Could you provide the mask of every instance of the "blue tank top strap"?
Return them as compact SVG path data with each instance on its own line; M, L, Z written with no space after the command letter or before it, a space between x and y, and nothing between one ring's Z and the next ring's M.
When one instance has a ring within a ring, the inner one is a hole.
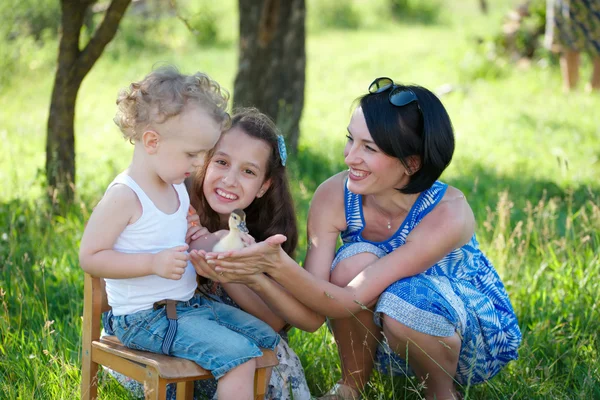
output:
M448 185L440 181L436 181L431 187L420 195L418 203L413 206L413 211L410 216L411 218L406 225L409 231L413 229L441 200L445 195Z
M362 238L361 233L365 225L362 207L362 199L361 195L353 193L345 186L344 192L345 198L345 213L347 229L341 233L341 239L345 244L355 242L364 242L371 243L384 250L390 252L404 244L408 235L414 228L439 202L443 197L447 188L447 184L437 181L429 189L421 193L402 224L398 230L386 240L379 242L372 242Z
M362 217L362 211L361 209L362 205L361 196L351 192L347 186L347 178L344 185L345 218L347 226L346 230L341 233L341 237L344 242L351 242L355 241L355 236L359 235L365 226Z

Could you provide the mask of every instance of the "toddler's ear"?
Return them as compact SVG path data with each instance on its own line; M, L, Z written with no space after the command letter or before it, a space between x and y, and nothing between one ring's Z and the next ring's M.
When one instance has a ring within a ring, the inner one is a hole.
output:
M160 136L157 132L150 130L143 132L142 138L142 142L148 154L153 154L157 151L159 144L160 140Z

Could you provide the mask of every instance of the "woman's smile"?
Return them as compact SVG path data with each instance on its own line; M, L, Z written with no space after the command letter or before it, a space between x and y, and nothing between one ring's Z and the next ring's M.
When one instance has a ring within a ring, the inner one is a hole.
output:
M357 181L362 180L368 177L371 173L366 171L356 169L352 168L349 168L349 178L352 180Z

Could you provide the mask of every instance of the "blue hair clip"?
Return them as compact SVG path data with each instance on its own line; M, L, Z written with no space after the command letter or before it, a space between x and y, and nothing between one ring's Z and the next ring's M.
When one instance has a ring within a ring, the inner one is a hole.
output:
M287 157L287 152L285 143L284 138L281 134L277 136L279 154L280 156L282 165L284 166L286 165Z

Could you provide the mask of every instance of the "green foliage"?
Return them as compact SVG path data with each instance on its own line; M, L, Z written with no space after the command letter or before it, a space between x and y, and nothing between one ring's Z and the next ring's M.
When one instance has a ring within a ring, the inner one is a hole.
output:
M177 0L175 4L180 21L178 21L182 26L186 26L187 30L199 45L204 48L213 47L229 46L237 37L238 30L237 9L232 9L232 4L225 2L216 2L209 0Z
M55 39L57 34L61 16L60 5L59 1L47 0L10 0L0 2L0 15L2 15L2 24L0 24L0 90L9 85L16 72L25 68L35 70L41 67L46 63L53 62L56 57Z
M440 15L443 8L443 2L439 0L388 0L389 4L389 9L392 15L399 21L410 23L433 24L439 22Z
M352 1L324 1L315 3L313 12L317 17L317 23L320 28L330 28L354 30L359 28L361 24L361 17L354 4Z
M466 52L459 66L459 74L461 82L470 82L481 79L486 80L494 80L502 78L509 74L509 70L506 59L502 57L498 54L498 49L494 42L488 41L482 41L473 49Z
M32 36L37 40L41 40L45 36L55 37L58 33L58 29L60 25L61 15L60 2L56 0L5 0L0 5L0 14L3 18L3 23L0 30L4 34L8 34L8 38L13 38L17 36Z
M556 64L556 57L547 49L543 46L546 22L546 0L532 0L530 1L522 2L502 17L502 22L494 34L485 40L487 47L493 46L497 57L501 57L507 60L512 61L519 60L523 58L538 60L542 60Z
M540 61L542 65L557 65L557 57L543 46L546 19L546 0L535 0L525 2L511 8L509 12L498 18L493 17L499 27L491 34L475 39L473 47L465 55L460 65L460 75L463 82L479 79L494 80L506 77L510 73L509 62L523 62L523 60Z
M135 54L145 51L149 51L158 52L166 50L168 47L166 43L168 40L163 35L168 34L168 29L164 21L159 18L155 19L136 17L130 18L128 12L123 19L113 40L108 46L106 50L106 54L111 57L116 59L124 57L130 57Z
M527 5L523 5L523 16L520 22L519 26L514 35L513 42L507 41L503 42L499 39L500 43L503 43L505 52L512 53L513 57L517 55L530 58L533 57L537 49L542 47L543 38L545 30L546 18L546 1L541 0L528 1ZM503 35L499 33L499 37Z
M0 42L0 92L22 76L22 71L26 70L35 73L41 71L47 71L49 66L53 66L56 60L57 42L48 33L44 33L42 39L37 41L31 36L17 36L3 43Z
M218 39L217 15L208 8L202 12L196 14L191 17L189 22L193 30L194 35L199 44L208 45L217 43Z

